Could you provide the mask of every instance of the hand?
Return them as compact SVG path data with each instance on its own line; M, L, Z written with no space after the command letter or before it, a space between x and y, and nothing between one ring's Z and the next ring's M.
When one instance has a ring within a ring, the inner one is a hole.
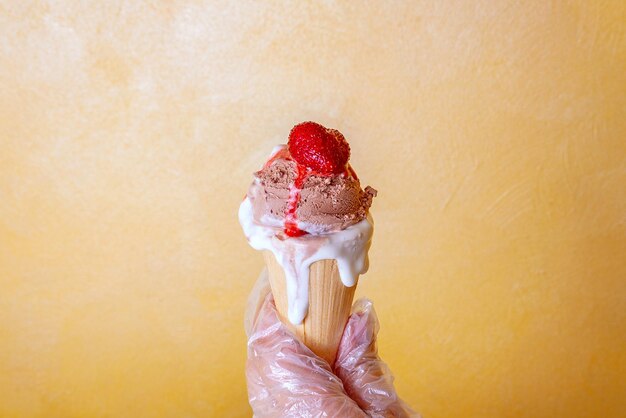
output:
M295 337L279 320L267 279L267 273L263 271L250 296L245 319L245 326L248 337L248 356L246 371L249 399L256 418L281 417L420 417L398 397L393 386L393 377L388 367L377 355L376 337L379 327L378 321L371 301L363 299L356 302L343 334L334 367L316 355Z

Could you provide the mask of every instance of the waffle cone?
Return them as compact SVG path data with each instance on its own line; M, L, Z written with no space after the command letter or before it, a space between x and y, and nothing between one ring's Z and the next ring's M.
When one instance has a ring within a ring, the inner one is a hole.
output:
M334 362L341 337L350 313L356 285L351 287L346 287L341 281L335 260L321 260L312 264L310 268L309 295L309 307L307 315L301 325L292 325L288 319L288 304L285 273L271 251L264 251L264 257L268 269L270 285L281 321L298 336L298 338L316 354L327 361L332 366Z

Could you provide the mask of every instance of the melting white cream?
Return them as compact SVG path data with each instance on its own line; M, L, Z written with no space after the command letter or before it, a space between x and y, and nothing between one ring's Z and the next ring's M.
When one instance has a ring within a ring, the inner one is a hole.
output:
M254 218L252 203L247 196L239 207L239 220L250 245L257 250L270 250L284 270L287 282L288 314L289 321L295 325L301 324L307 314L309 301L309 267L316 261L327 259L336 259L339 273L342 283L348 287L354 286L359 275L365 273L369 268L368 256L373 230L373 222L370 216L360 222L340 231L317 235L309 234L298 237L289 237L284 234L281 225L266 225L258 223Z

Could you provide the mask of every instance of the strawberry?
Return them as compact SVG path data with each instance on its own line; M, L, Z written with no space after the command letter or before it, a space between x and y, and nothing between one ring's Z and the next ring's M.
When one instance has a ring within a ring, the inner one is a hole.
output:
M309 168L317 173L325 175L338 174L344 172L350 155L350 147L342 134L338 131L334 129L329 129L317 123L308 121L301 123L293 127L289 136L288 146L290 154L296 162Z

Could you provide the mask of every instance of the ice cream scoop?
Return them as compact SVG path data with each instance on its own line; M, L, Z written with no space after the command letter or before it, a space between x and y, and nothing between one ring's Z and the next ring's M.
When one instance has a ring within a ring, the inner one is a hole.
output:
M362 190L358 179L349 165L341 174L322 174L297 163L289 152L287 146L278 146L264 167L255 173L255 181L249 189L248 196L252 203L255 220L259 223L278 227L283 226L287 235L298 236L304 233L318 234L341 230L365 219L373 198L377 192L369 186Z
M343 328L348 317L358 277L368 270L368 253L373 232L373 221L368 211L377 192L371 187L361 188L359 180L349 163L350 148L343 135L337 131L313 122L305 122L294 127L290 132L288 144L275 147L262 169L255 173L253 182L239 209L239 219L249 244L255 249L264 251L271 285L278 311L284 322L288 321L298 336L316 353L329 361L333 361Z

